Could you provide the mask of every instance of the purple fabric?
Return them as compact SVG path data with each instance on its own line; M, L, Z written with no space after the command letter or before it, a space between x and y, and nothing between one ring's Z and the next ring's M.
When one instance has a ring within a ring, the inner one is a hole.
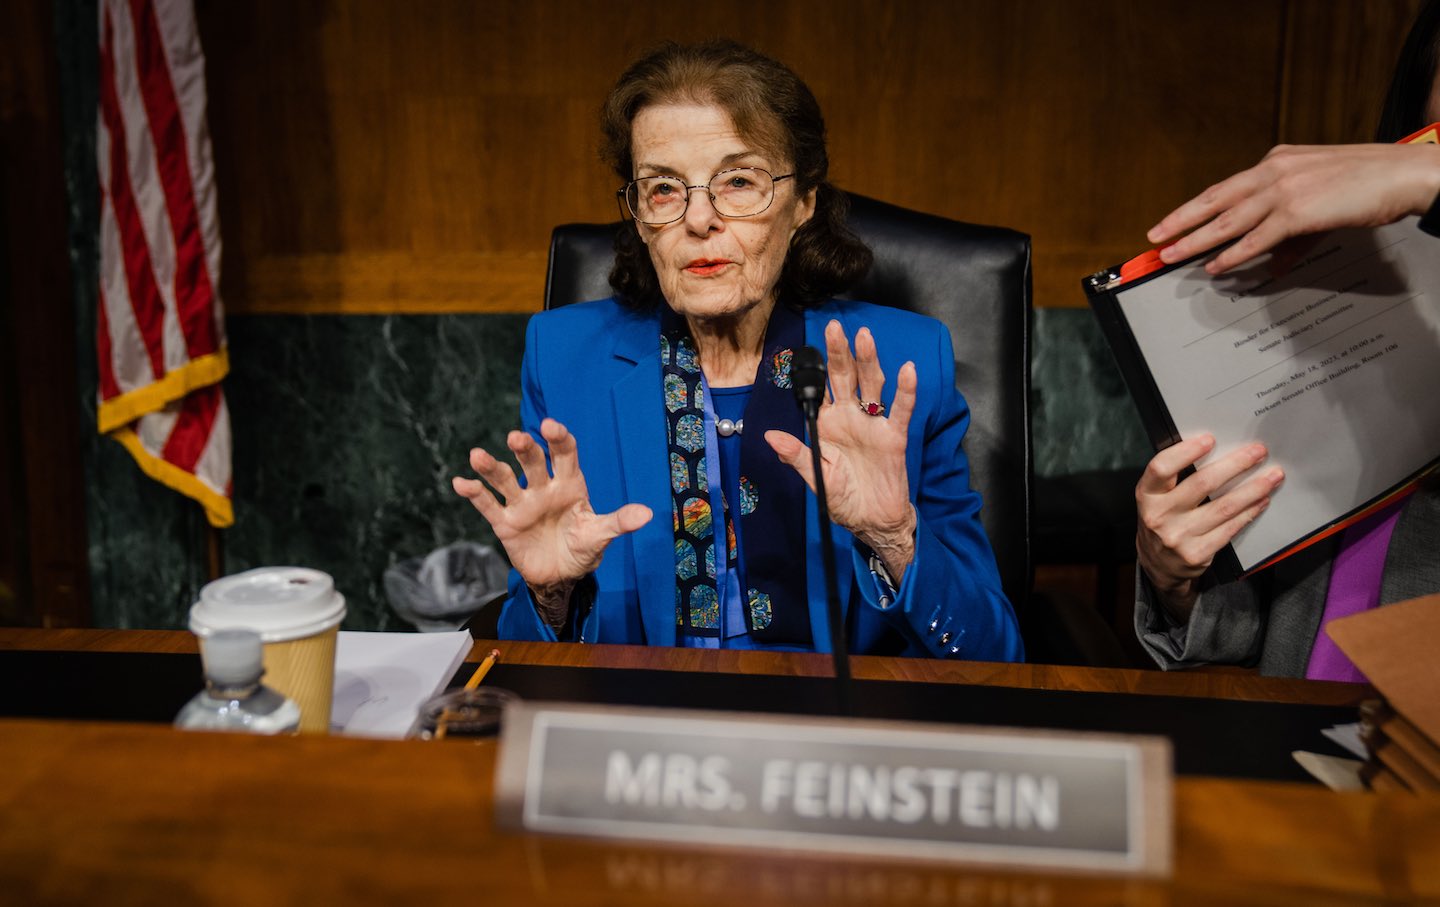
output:
M1368 680L1324 631L1331 621L1375 607L1379 604L1382 574L1391 536L1405 501L1397 501L1346 529L1333 565L1324 610L1306 672L1306 679L1364 683Z

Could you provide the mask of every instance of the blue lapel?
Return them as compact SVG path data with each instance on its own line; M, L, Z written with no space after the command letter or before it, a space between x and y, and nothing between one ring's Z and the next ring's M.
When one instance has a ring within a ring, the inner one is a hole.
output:
M634 365L613 387L611 391L627 502L647 504L654 512L651 521L633 534L633 552L654 552L656 556L639 555L635 559L636 583L646 644L673 647L676 642L675 611L675 564L673 556L658 556L660 552L673 552L674 542L665 431L659 348L660 329L658 317L640 318L622 325L614 349L615 358Z
M826 608L827 597L820 538L818 501L814 493L807 493L806 561L808 594L813 638L817 652L828 652L832 649ZM843 610L847 612L853 583L853 562L850 554L853 544L853 536L841 526L832 525L832 537L836 555L838 592ZM838 316L829 305L818 309L805 309L805 343L825 353L824 329L829 320ZM853 337L853 327L841 319L848 336Z
M654 513L652 520L633 535L634 552L670 552L673 548L673 532L667 458L662 455L667 443L661 414L664 407L659 356L659 317L636 319L619 327L613 354L616 359L634 366L614 384L611 390L627 501L646 504ZM636 556L636 581L643 627L648 645L669 646L676 645L674 557ZM818 503L813 493L807 493L806 540L805 562L812 634L817 651L830 651L831 645L825 606L826 592L819 536ZM846 529L831 527L836 553L839 593L843 608L848 606L855 575L850 554L854 539ZM836 314L826 306L824 310L805 310L805 336L807 344L824 351L824 325ZM845 324L847 334L853 334L854 326Z

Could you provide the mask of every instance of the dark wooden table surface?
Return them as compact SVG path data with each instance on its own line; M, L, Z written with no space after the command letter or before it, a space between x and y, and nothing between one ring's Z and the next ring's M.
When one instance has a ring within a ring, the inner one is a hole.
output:
M1064 904L1381 904L1440 898L1440 797L1333 793L1314 786L1188 777L1175 782L1176 864L1172 879L1143 881L887 861L610 843L501 832L492 823L494 742L381 741L322 737L266 738L177 732L163 725L0 719L0 903L366 904L423 903L580 905L735 904L1059 905ZM1232 695L1258 700L1344 704L1366 691L1230 673L1177 675L1097 669L965 664L861 658L854 665L861 678L1184 696ZM508 663L747 673L826 674L827 658L480 641L472 660L498 645ZM1 649L193 652L189 634L145 631L0 630Z

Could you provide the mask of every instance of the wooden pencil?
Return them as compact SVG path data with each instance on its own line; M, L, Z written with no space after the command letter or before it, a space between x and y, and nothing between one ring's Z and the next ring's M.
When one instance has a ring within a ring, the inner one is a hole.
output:
M499 649L493 649L481 663L466 684L464 689L469 690L475 689L493 666L500 654Z

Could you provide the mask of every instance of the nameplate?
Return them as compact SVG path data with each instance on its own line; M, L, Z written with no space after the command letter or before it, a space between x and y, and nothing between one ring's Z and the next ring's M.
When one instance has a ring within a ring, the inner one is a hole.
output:
M743 848L787 849L913 860L962 861L1156 876L1169 874L1171 857L1171 750L1164 738L1034 731L967 726L553 704L519 704L507 710L496 779L497 817L502 824L531 831Z

